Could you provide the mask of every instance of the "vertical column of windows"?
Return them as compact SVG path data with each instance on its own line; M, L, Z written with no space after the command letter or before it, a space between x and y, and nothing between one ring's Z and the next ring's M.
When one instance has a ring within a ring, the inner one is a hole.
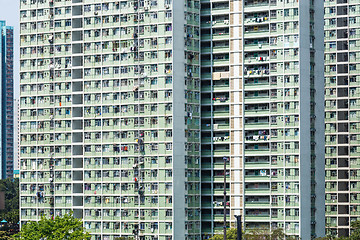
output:
M231 153L230 144L230 115L232 111L230 101L230 30L229 26L230 20L230 1L216 1L205 2L201 4L201 83L201 95L202 129L201 138L202 144L201 148L202 178L202 200L203 204L202 213L202 231L203 235L210 235L223 230L223 225L224 203L227 207L227 219L230 221L230 158ZM228 195L225 203L223 198L224 186L224 160L227 165L226 177L227 185L226 190ZM230 222L226 224L230 226Z
M185 239L189 239L199 240L201 237L201 225L200 221L201 217L200 202L201 204L200 193L200 141L200 1L187 0L186 3L186 8L185 13L186 23L184 31L185 45L185 70L186 74L185 81L185 96L186 100L185 109L186 114L185 121L185 134L187 142L185 146L186 155L185 158L186 168L185 173L187 181L185 201L187 207L185 214L185 228L187 232Z
M55 16L56 9L64 9L61 3L55 4L51 1L21 1L21 40L20 87L21 91L20 108L20 136L21 146L20 150L21 186L22 195L21 200L22 207L21 214L22 223L27 220L37 220L43 215L49 217L70 212L72 200L72 184L68 181L72 179L71 162L72 151L71 144L72 135L71 122L72 111L71 106L71 79L61 78L61 73L70 69L62 63L63 58L55 54L55 49L61 49L63 42L69 41L69 33L63 30L70 30L71 25L65 28L60 24L55 24L56 20L63 23L64 15ZM58 196L54 192L55 188L64 190ZM68 55L72 54L68 51L63 53ZM68 36L60 40L62 35ZM66 201L67 205L63 205Z
M325 98L326 146L326 214L327 231L330 234L341 236L349 236L350 226L351 221L356 220L358 213L358 208L357 204L359 196L356 192L358 184L357 180L358 170L357 162L359 158L358 149L359 148L357 139L359 135L357 131L358 101L359 81L358 72L359 66L358 35L359 31L358 20L359 16L358 12L360 5L346 1L325 1Z
M299 235L300 206L299 183L299 110L299 34L298 3L294 1L284 3L280 1L246 1L244 5L243 24L244 31L243 36L244 52L243 67L244 81L244 154L244 212L245 226L247 230L254 228L267 228L272 229L283 228L287 234Z

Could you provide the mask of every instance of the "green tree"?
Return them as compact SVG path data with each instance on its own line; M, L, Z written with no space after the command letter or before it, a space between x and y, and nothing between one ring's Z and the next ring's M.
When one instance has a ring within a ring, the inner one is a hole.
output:
M29 222L23 226L19 234L15 235L15 239L24 240L37 240L41 239L52 240L85 240L90 239L90 233L84 232L84 228L82 226L82 221L68 214L62 217L57 216L53 219L48 219L43 216L40 221L36 222Z
M283 229L278 228L280 229L276 229L271 232L270 233L268 229L253 229L246 233L243 233L243 239L250 240L285 240L285 236L287 240L291 240L296 239L290 236L285 235ZM237 238L237 229L233 228L228 230L227 231L227 240L236 240ZM223 234L217 234L219 235L215 235L209 240L223 240Z
M268 229L252 229L244 234L243 233L243 238L247 240L270 240L270 234L271 234Z
M5 231L0 231L0 240L13 240L13 238L9 236L8 237L8 233Z
M285 235L283 231L283 229L279 228L274 230L273 230L271 234L271 240L283 240L285 239Z
M359 240L360 238L360 221L352 221L350 227L351 225L351 232L349 237L337 237L330 234L332 233L328 233L328 235L324 237L314 239L317 240ZM329 227L328 225L327 227Z
M226 234L227 240L236 240L237 238L237 229L233 228L229 229L228 228ZM215 235L211 238L209 239L212 240L223 240L223 234L218 234L216 235Z
M19 228L18 222L19 222L19 179L6 179L4 180L0 180L0 192L3 192L5 196L5 209L0 210L0 221L4 219L8 222L0 228L1 233L0 234L0 240L4 240L11 239L8 237L18 232Z
M0 192L4 192L5 194L5 209L1 210L0 211L0 216L1 220L4 219L9 223L7 224L13 225L17 224L19 221L19 180L17 179L7 179L3 180L0 180Z
M359 240L360 238L360 221L354 221L352 222L351 223L351 229L352 231L349 238L351 240Z

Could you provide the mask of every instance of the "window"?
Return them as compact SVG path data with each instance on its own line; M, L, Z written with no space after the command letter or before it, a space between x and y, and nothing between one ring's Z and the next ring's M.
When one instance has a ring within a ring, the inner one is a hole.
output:
M165 14L166 19L167 18L171 18L172 16L172 12L170 11L166 11Z
M153 164L157 164L158 160L156 157L152 157L151 160L152 165Z
M166 210L166 215L167 217L171 217L172 215L172 210Z
M71 20L66 20L65 22L65 26L67 26L67 27L71 26Z
M166 146L166 150L172 150L172 143L166 143L165 146Z

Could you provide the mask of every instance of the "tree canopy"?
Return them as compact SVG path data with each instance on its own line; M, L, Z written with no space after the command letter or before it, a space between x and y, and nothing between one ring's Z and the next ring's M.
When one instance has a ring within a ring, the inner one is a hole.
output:
M85 232L81 220L75 218L71 215L66 215L62 217L58 216L53 219L48 219L43 216L40 221L36 222L32 221L22 226L21 230L19 234L15 235L15 239L24 240L37 240L41 239L52 240L85 240L90 239L90 234Z
M285 240L285 236L287 240L291 239L290 240L294 239L295 240L296 238L285 234L283 230L284 229L279 228L270 232L266 229L254 229L250 230L242 235L243 236L242 240ZM318 238L315 239L318 240L359 240L360 238L360 221L353 221L351 224L351 229L352 231L349 237L343 237L329 236ZM233 228L227 230L227 240L237 240L237 229ZM209 240L223 240L223 234L217 234L219 235L215 235Z
M5 231L0 231L0 240L13 240L13 238L9 236L8 237L8 233Z
M360 221L352 221L350 227L351 225L351 233L349 237L338 237L330 235L329 235L325 237L314 239L317 240L359 240L360 238Z
M285 234L282 229L278 228L280 229L276 229L271 232L270 232L266 229L253 229L247 233L243 233L243 239L250 240L281 240L285 239ZM227 230L227 235L226 233L227 240L237 240L237 229L233 228ZM218 234L220 235L215 235L209 240L223 240L223 234ZM286 236L286 239L293 239L289 236Z
M19 221L19 180L17 179L7 179L3 180L0 180L0 192L4 192L5 194L5 209L1 210L0 211L0 216L1 220L4 219L10 224L17 224Z
M233 228L227 230L226 235L227 240L236 240L237 238L237 229ZM212 240L223 240L223 234L218 234L216 235L215 235L211 238L209 239Z

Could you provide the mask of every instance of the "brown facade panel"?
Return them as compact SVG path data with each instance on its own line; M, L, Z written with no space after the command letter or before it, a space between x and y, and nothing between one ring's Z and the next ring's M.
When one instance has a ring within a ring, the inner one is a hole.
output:
M232 26L228 27L231 29L229 29L230 33L230 38L233 39L240 39L242 36L242 28L238 26ZM240 43L239 46L240 48ZM238 30L238 34L237 32Z
M243 88L242 83L242 81L243 83L242 78L234 78L230 79L230 89L235 90L241 90ZM235 81L239 82L239 86L238 84L239 87L237 89L233 89L235 88ZM240 94L240 100L242 97L242 92L240 92L241 96Z
M240 13L234 13L230 14L230 24L233 25L240 25L242 22L242 14ZM238 20L236 17L238 14Z
M236 54L232 52L231 54L230 52L230 64L233 65L237 63L239 66L242 62L242 55L240 51L239 54ZM235 56L239 55L238 56L238 57Z
M231 142L234 142L235 140L235 133L237 136L238 134L241 142L243 137L243 132L241 131L235 131L237 132L231 131L230 134L230 138Z
M234 67L230 67L230 75L232 78L242 76L242 71L243 73L242 68L241 66L236 66L239 68L239 72L238 70L239 74L237 75L235 75Z

